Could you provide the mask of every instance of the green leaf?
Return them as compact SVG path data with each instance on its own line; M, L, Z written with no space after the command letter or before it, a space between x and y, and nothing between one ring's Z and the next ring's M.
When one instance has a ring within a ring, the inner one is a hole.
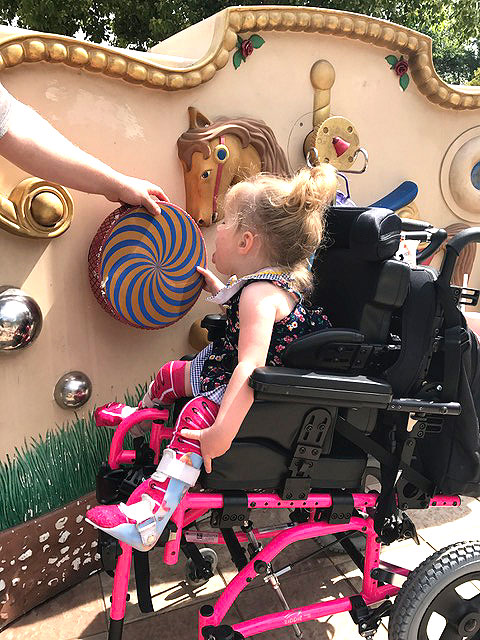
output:
M410 81L409 77L407 73L406 73L401 76L400 77L399 82L401 87L404 92L408 86Z
M233 57L233 64L236 70L239 67L242 61L243 57L241 51L242 50L237 49L234 54Z
M237 35L237 47L240 47L243 41L243 40L240 35Z
M398 61L398 58L394 55L389 55L385 57L385 59L391 66L392 69Z
M254 48L257 49L261 47L265 42L263 38L256 34L252 34L254 35L250 36L250 41L251 41Z

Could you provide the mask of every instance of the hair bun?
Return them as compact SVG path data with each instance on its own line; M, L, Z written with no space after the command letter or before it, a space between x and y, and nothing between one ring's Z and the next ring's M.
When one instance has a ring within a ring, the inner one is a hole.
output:
M291 212L298 212L302 211L306 214L316 211L321 211L333 201L336 193L337 185L336 169L328 163L322 163L311 168L305 168L301 170L293 176L290 182L290 191L285 199L285 208Z

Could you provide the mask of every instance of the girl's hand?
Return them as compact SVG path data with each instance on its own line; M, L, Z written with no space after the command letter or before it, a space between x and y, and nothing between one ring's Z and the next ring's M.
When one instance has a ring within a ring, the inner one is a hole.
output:
M196 440L200 443L201 450L206 472L211 474L212 468L212 459L223 455L230 448L231 442L223 441L219 434L219 430L214 428L215 423L211 427L201 430L182 429L180 433L181 436L189 439Z
M205 269L198 266L197 270L204 278L204 282L203 289L207 291L213 295L216 295L220 290L224 288L224 283L217 278L209 269Z

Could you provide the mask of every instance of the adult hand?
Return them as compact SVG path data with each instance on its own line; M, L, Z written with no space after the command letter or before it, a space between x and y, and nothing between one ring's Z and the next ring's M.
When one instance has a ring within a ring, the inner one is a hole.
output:
M144 207L153 215L161 215L162 212L156 200L168 202L170 201L162 189L158 186L147 181L132 177L120 175L115 182L115 184L111 190L105 194L105 197L112 202L119 202L134 205L139 205Z
M225 286L213 273L213 272L207 269L197 266L197 270L204 278L204 282L203 289L210 293L214 295L220 291Z
M212 468L212 461L213 459L222 455L230 448L231 443L221 437L219 427L215 428L215 422L211 427L200 430L182 429L180 433L181 436L193 440L197 440L200 444L202 456L206 472L211 474Z

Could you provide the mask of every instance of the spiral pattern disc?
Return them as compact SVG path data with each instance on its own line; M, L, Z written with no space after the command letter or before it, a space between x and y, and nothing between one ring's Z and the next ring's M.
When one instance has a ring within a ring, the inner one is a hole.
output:
M141 207L122 207L111 214L103 223L92 242L89 253L90 282L93 291L103 308L119 320L137 328L158 329L169 325L180 319L193 305L201 292L203 279L195 268L206 265L206 253L203 238L195 222L180 208L172 204L161 202L162 215L153 217Z

